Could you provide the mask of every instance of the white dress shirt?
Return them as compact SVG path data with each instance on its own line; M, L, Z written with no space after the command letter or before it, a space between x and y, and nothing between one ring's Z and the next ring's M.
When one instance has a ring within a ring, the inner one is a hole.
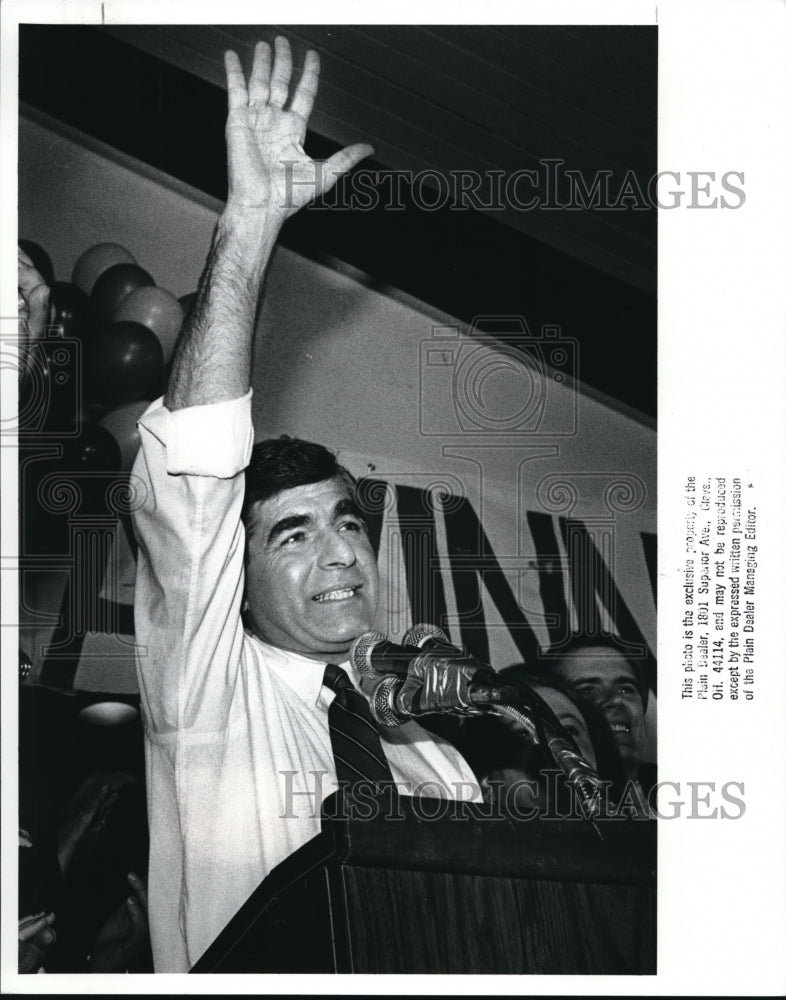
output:
M158 400L140 420L141 447L131 483L137 494L134 517L139 543L135 606L138 675L146 737L147 789L151 847L148 887L150 928L156 971L187 971L271 869L320 832L319 805L337 786L326 711L335 694L322 686L323 663L267 645L242 629L244 530L240 520L245 468L253 444L250 392L242 399L170 412ZM476 779L458 751L412 722L379 734L400 792L477 801L480 795ZM358 686L350 664L340 664Z

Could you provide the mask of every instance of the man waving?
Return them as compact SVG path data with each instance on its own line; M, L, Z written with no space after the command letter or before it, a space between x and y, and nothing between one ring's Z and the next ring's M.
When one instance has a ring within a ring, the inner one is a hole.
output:
M139 681L145 721L150 832L149 913L156 970L187 971L271 869L320 831L319 804L348 774L393 780L401 792L413 794L427 781L429 795L478 797L474 776L455 749L412 723L380 734L354 701L357 679L345 657L353 640L372 626L377 604L378 573L374 554L354 498L354 479L327 448L291 438L252 444L250 371L255 319L265 271L283 221L372 152L368 145L352 145L317 165L303 151L307 122L317 92L319 57L309 51L300 80L289 98L293 59L286 39L276 38L274 53L266 43L257 44L248 82L235 53L225 55L229 103L227 134L229 191L193 308L180 335L166 397L151 407L140 422L142 446L134 471L141 501L134 517L140 544L135 607ZM339 729L338 707L362 735Z

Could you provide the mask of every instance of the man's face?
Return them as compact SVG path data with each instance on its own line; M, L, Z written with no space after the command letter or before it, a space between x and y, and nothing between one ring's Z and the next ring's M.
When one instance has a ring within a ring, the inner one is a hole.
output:
M643 702L637 686L634 670L621 652L611 647L584 647L576 650L555 664L555 672L577 696L592 702L600 709L608 722L621 760L630 776L634 776L642 757L645 739Z
M246 593L253 629L260 638L275 646L321 660L329 660L346 651L357 636L371 629L378 601L378 567L365 527L346 483L338 478L285 490L253 507L246 557Z

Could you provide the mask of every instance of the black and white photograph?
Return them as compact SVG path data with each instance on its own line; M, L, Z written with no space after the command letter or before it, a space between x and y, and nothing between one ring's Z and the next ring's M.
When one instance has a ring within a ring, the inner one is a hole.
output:
M746 23L737 4L597 5L418 11L364 17L300 8L165 4L155 13L113 3L60 6L43 2L6 6L3 23L3 826L3 987L18 992L157 992L164 972L181 992L457 992L677 993L779 991L783 810L771 792L785 774L771 711L785 691L770 630L778 604L783 425L783 246L768 243L785 202L773 184L785 137L773 134L786 70L770 39L785 18L764 1ZM760 46L749 99L731 79L694 135L688 127L715 65L691 45L702 36L719 51ZM17 311L10 304L11 253L17 261ZM754 443L756 421L768 418L767 447Z

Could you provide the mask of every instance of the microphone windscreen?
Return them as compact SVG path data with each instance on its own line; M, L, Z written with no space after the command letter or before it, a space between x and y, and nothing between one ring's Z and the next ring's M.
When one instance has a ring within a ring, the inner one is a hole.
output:
M350 661L359 673L372 677L377 677L378 675L371 662L371 652L382 642L386 642L387 638L383 633L376 631L368 631L360 636L353 642L349 652Z
M389 728L397 727L407 720L406 716L397 712L394 707L397 694L404 683L402 679L390 674L384 676L375 686L368 699L372 716L379 723Z
M450 645L449 639L445 632L440 628L432 624L426 623L420 623L409 628L402 639L402 644L407 645L416 646L420 648L429 640L435 640L440 643Z

